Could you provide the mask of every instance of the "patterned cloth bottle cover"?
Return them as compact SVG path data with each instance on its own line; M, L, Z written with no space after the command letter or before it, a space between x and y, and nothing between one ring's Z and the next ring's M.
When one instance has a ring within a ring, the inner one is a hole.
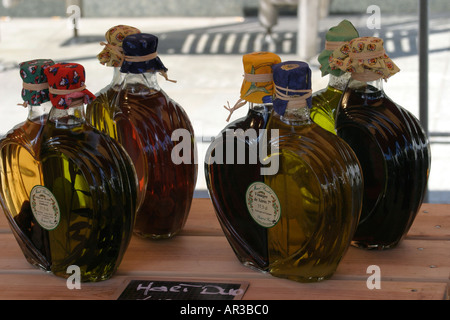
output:
M389 58L385 51L382 39L375 37L360 37L352 40L348 43L333 51L332 55L330 57L330 66L333 68L337 68L343 71L352 73L352 77L358 80L365 81L373 81L382 78L386 80L391 76L400 71L396 64Z
M285 114L286 109L297 109L305 107L311 108L312 104L311 95L312 97L311 82L311 69L307 63L299 61L287 61L273 66L273 76L275 88L275 98L273 102L275 112L282 116Z
M176 82L176 81L168 79L167 73L168 69L164 65L158 55L157 49L158 45L158 37L151 34L141 33L127 36L124 40L122 46L124 53L124 60L120 71L123 73L134 73L136 74L148 72L159 72L167 81Z
M254 52L244 55L243 54L244 79L241 87L240 98L233 107L228 106L224 106L230 113L226 121L228 122L233 112L242 107L248 102L259 103L267 103L272 102L272 98L274 93L272 66L281 62L280 56L270 52Z
M50 99L54 107L60 109L67 109L70 107L74 107L83 104L87 104L94 100L96 96L86 89L85 80L85 70L82 65L75 63L58 63L46 69L45 73L48 79Z
M122 46L123 41L126 36L142 32L140 30L134 27L125 25L118 25L109 29L105 34L105 38L107 42L101 42L100 44L106 47L97 55L97 57L101 64L108 66L116 67L120 67L124 60L124 56Z
M330 74L335 76L339 76L344 73L341 69L332 69L329 64L330 55L332 54L335 49L339 48L343 45L348 43L352 39L359 37L359 34L351 22L347 20L342 20L338 25L331 28L329 30L326 34L325 39L326 40L324 49L319 56L318 60L320 64L320 68L323 76Z
M32 60L23 62L19 64L20 70L20 75L23 81L23 86L21 94L22 98L24 102L18 105L26 107L29 105L33 106L40 105L45 102L49 101L49 87L47 77L43 71L54 64L53 60L47 59L36 59Z

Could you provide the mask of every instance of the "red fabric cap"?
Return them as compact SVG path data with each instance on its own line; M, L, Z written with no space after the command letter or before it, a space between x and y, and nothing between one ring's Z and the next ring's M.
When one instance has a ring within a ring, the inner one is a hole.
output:
M84 104L88 104L96 98L89 90L85 89L85 70L82 65L75 63L57 63L45 70L49 85L50 99L54 107L61 109L65 109L69 108L73 100L76 99L83 98Z

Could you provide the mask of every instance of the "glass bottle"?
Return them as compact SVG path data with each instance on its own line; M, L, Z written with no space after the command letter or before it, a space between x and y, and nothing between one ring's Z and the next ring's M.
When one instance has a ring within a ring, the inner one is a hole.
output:
M353 246L370 249L384 249L396 247L409 230L422 203L426 188L430 168L431 154L428 140L419 122L410 112L393 102L383 91L383 80L399 71L397 67L384 52L382 39L376 38L359 38L350 42L352 48L358 48L353 56L354 60L360 58L361 63L355 68L348 59L343 59L343 66L352 72L352 77L344 93L337 111L336 126L338 136L345 140L354 150L361 164L364 177L364 197L360 221L353 240ZM372 61L362 63L369 47ZM378 52L378 58L373 55Z
M45 69L54 64L53 60L45 59L37 59L20 63L20 75L23 81L22 98L24 102L23 106L28 108L27 120L17 125L0 140L0 199L2 207L13 233L25 257L29 263L45 271L50 271L51 263L48 234L36 221L31 211L30 200L30 193L35 184L42 184L41 167L39 153L42 136L42 130L52 105L49 99L47 78L44 73Z
M34 186L30 196L33 214L40 225L48 231L52 261L51 272L58 276L67 277L71 274L67 270L69 266L74 265L80 268L80 281L99 281L108 279L114 274L120 263L131 238L135 215L137 180L133 166L127 154L119 144L109 137L87 124L85 118L84 105L96 97L86 89L84 68L80 64L70 63L60 63L45 70L50 86L50 97L53 107L43 131L40 156L42 165L43 184Z
M341 97L350 78L351 74L338 69L332 69L329 64L329 58L333 51L337 49L348 50L348 46L344 45L353 39L359 37L358 31L354 27L351 22L347 20L343 20L336 26L330 28L325 37L325 48L318 58L322 75L323 76L329 75L329 81L327 87L313 93L312 100L311 119L325 129L335 134L335 113Z
M350 147L340 138L317 125L311 120L309 110L311 103L311 71L305 62L288 61L274 66L273 70L276 95L274 102L274 113L267 127L268 141L268 158L279 162L279 169L276 174L264 176L264 184L260 184L257 191L246 200L256 204L266 202L265 214L272 223L268 225L269 271L274 276L301 282L314 282L330 278L350 245L360 215L362 199L362 176L359 162Z
M267 236L266 228L262 227L249 215L245 198L246 191L254 182L263 180L259 149L262 133L266 126L272 112L273 83L271 66L282 61L276 54L268 52L254 52L243 56L245 77L241 89L241 97L236 106L242 106L249 101L249 110L246 116L236 120L225 127L206 151L205 166L205 175L208 189L217 217L226 236L237 257L242 264L265 272L268 267ZM231 147L233 152L227 150Z
M157 55L158 38L149 34L140 33L128 36L123 40L124 60L121 69L124 77L119 89L112 100L114 111L113 122L102 126L115 126L116 138L129 154L136 169L139 182L139 190L146 190L142 203L137 212L134 231L138 236L154 239L171 238L181 231L188 217L197 177L196 148L193 128L188 116L180 105L171 99L160 87L157 80L157 72L167 77L167 70ZM96 124L110 119L99 119L97 114Z
M119 71L124 59L122 44L125 37L133 34L140 33L140 30L134 27L125 25L116 25L108 30L105 34L105 42L100 43L104 48L97 56L100 63L113 69L113 76L111 82L97 93L95 99L86 106L86 121L99 130L105 133L116 140L118 139L114 119L114 113L115 109L112 105L113 100L118 91L123 80L124 74ZM145 196L146 189L146 176L142 175L139 178L139 185L137 205L139 209ZM142 155L140 158L135 158L138 167L143 167L145 159Z

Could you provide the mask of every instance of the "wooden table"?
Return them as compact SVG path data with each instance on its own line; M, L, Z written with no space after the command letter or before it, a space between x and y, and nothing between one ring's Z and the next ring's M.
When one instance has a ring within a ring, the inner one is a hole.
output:
M132 279L170 280L216 282L246 282L250 285L242 299L247 300L347 299L409 299L416 300L425 299L440 300L449 298L450 254L450 204L424 204L421 209L407 237L398 248L385 251L367 251L351 247L341 263L332 279L317 283L304 284L278 278L249 269L239 263L221 230L209 199L195 199L184 231L173 239L160 241L145 240L134 236L116 275L109 280L97 283L82 283L80 290L69 290L66 285L66 280L43 272L29 265L26 261L8 226L3 212L0 216L0 299L117 299L126 284ZM381 273L381 289L368 289L367 282L372 273L367 273L367 268L371 265L379 266Z

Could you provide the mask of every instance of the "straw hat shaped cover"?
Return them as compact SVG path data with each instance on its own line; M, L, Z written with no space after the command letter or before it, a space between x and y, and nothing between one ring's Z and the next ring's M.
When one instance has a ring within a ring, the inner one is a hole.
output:
M85 80L85 70L83 66L76 63L58 63L44 70L48 79L49 87L50 99L54 107L60 109L68 109L75 100L81 100L83 104L88 104L96 98L90 91L86 89Z
M20 70L20 75L23 81L23 88L21 94L22 98L24 102L23 106L31 105L32 106L36 106L49 101L49 97L48 82L47 77L43 71L53 65L54 65L54 61L49 59L36 59L32 60L23 62L19 64Z
M329 60L331 55L335 49L339 48L353 39L359 37L359 34L351 22L347 20L343 20L336 26L330 28L325 37L326 40L325 45L325 49L321 53L318 58L320 64L320 68L323 76L330 74L337 76L344 74L344 71L337 69L332 69L329 64Z
M351 40L350 42L335 50L330 57L330 64L331 68L339 69L345 72L350 72L355 79L355 75L364 76L364 81L372 81L382 78L386 80L393 75L400 71L396 64L389 58L385 51L382 38L373 37L361 37Z
M123 25L118 25L111 28L106 32L105 37L107 43L101 42L100 44L106 46L97 56L97 57L101 64L111 67L120 67L124 58L123 55L122 43L126 36L142 32L140 30L131 26Z

